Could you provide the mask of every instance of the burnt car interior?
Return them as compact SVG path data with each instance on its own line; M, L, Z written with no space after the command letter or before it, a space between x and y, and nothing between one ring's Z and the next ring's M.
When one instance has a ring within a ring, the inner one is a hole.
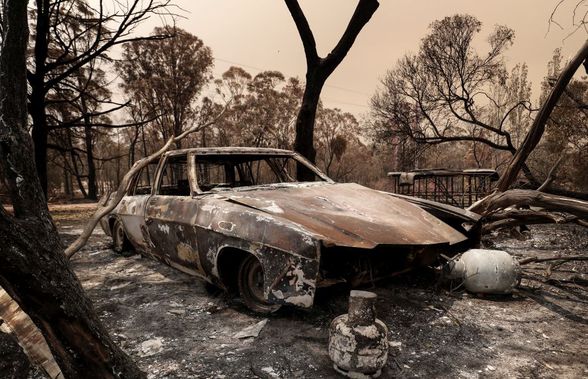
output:
M242 187L277 184L284 183L297 183L296 172L299 162L293 157L289 155L230 154L199 155L195 162L198 189L202 192L220 191ZM190 188L188 154L170 155L165 161L156 191L158 195L169 196L191 196ZM151 163L138 174L132 187L131 195L146 195L151 193L152 189L151 184L156 176L158 161ZM315 174L314 181L324 182L326 180Z
M151 194L152 187L152 183L155 177L159 160L150 163L140 171L138 175L134 178L134 184L130 187L133 189L131 193L133 195L147 195Z
M186 155L179 155L177 156L172 156L167 159L166 160L162 171L158 188L158 194L166 196L191 196L188 173L188 164Z
M263 156L257 155L210 155L198 156L196 161L197 171L197 182L201 191L205 192L230 189L240 187L254 186L284 183L293 183L297 182L296 177L297 161L290 156L271 155ZM324 180L315 175L315 181L322 181Z

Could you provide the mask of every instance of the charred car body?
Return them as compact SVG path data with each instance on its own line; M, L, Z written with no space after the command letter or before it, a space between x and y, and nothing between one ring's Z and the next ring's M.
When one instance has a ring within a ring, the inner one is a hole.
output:
M159 162L143 169L132 181L126 195L114 211L101 222L106 233L112 235L115 250L122 251L131 247L146 255L152 256L178 269L201 278L224 289L236 289L248 307L257 312L273 312L283 304L311 308L317 287L345 281L355 284L391 275L418 264L432 264L441 253L451 256L475 246L479 240L476 215L461 209L428 201L404 197L370 189L357 184L335 183L298 154L287 150L248 148L196 148L167 152ZM296 182L296 169L306 169L314 173L315 182Z

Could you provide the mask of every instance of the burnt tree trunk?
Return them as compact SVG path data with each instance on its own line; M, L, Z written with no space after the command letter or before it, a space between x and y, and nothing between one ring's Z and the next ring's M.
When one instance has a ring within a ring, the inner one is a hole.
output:
M59 236L50 216L34 162L30 157L33 151L30 137L27 131L27 112L26 51L28 38L27 15L27 0L5 0L3 9L5 26L0 58L0 94L11 94L0 98L0 162L3 166L4 178L17 191L10 191L15 215L10 215L0 205L0 284L30 317L43 334L57 362L66 378L143 378L144 376L125 353L115 345L98 319L89 300L84 294L82 287L66 260Z
M18 303L42 332L61 370L66 378L140 378L144 377L128 356L114 344L97 317L90 302L85 296L81 286L68 264L55 231L48 233L46 226L42 220L24 221L10 218L1 210L0 219L0 238L3 242L3 246L9 246L0 256L0 284Z
M68 148L70 155L71 164L72 172L76 179L78 186L83 197L87 199L87 193L84 187L82 180L82 175L78 167L78 162L79 156L77 152L75 151L72 140L72 129L66 129L67 143Z
M307 73L306 78L306 85L302 101L300 110L297 117L295 129L296 131L294 149L309 160L314 163L316 159L316 152L314 148L314 130L316 114L320 98L320 94L326 78L322 78L316 73ZM307 180L313 180L312 174ZM304 179L299 176L299 179Z
M88 182L87 184L88 188L87 194L87 198L91 200L97 200L97 193L96 170L93 152L93 144L92 121L88 111L85 95L82 93L80 101L83 114L84 130L84 137L86 153L87 172L88 172L87 178Z
M38 93L39 91L35 85L31 85L30 113L33 125L31 134L34 146L34 159L36 168L36 172L40 182L42 191L45 196L47 195L48 172L47 167L48 135L48 127L46 119L46 112L44 102L44 95ZM38 96L42 96L40 100Z
M51 5L49 0L36 0L36 23L35 46L33 51L35 66L35 72L28 72L29 82L31 88L30 103L29 110L32 121L32 135L34 146L34 154L36 170L41 186L44 195L47 196L47 185L48 177L47 173L48 129L45 101L46 89L45 90L46 63L48 55L48 38L50 25L49 18L49 9Z
M88 182L87 186L88 186L87 198L91 200L97 200L97 195L96 168L94 160L93 151L92 129L91 125L86 124L84 128L85 138L85 146L87 154L86 157L88 174L87 178Z
M304 47L307 65L306 81L305 90L296 122L296 133L294 149L314 164L316 156L314 146L314 130L316 114L321 92L325 82L330 75L342 61L350 49L359 33L380 5L377 0L360 0L350 21L342 37L330 53L324 58L319 57L316 48L316 42L307 20L299 5L297 0L284 0L295 23ZM314 181L314 174L299 163L297 173L298 181Z

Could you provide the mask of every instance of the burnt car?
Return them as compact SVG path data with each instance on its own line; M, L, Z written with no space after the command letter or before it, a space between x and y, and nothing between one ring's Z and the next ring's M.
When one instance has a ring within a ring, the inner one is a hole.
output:
M125 196L115 210L101 221L103 229L112 237L115 250L120 252L131 248L160 260L173 267L227 290L236 290L247 307L259 313L273 312L284 304L307 308L313 305L315 291L319 287L342 282L357 285L402 272L416 265L431 265L441 254L451 256L475 246L479 240L478 216L458 208L429 201L382 192L352 183L336 183L297 153L285 150L262 148L233 148L194 148L167 152L159 161L146 167L133 178ZM315 180L302 182L296 180L298 170L307 170Z

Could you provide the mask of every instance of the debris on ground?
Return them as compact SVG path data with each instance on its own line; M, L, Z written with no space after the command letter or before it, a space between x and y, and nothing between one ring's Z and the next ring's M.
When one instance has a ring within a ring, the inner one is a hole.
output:
M265 319L253 325L247 327L241 330L240 332L236 333L234 337L240 339L253 337L257 337L268 321L268 319Z
M203 282L158 262L138 256L121 257L110 250L110 239L97 229L89 243L71 262L99 316L116 343L124 349L151 378L332 378L335 374L328 353L328 328L332 318L347 312L349 290L344 287L318 291L315 306L309 311L285 309L272 316L256 338L235 339L235 333L260 322L260 318L250 313L238 300L220 293L210 294ZM381 377L410 378L414 377L489 378L518 377L552 378L588 376L588 352L585 347L585 337L588 333L588 288L582 282L574 283L571 278L588 274L588 261L570 261L555 265L548 274L549 264L536 262L525 265L521 284L512 295L480 297L460 289L453 291L436 287L437 278L429 271L415 272L369 289L378 295L376 306L378 317L388 326L389 358ZM483 240L485 246L506 251L517 258L588 255L588 229L573 225L532 225L520 240L505 233L494 233ZM79 229L85 223L69 214L63 220L58 212L54 217L60 223L59 228L71 226L68 231ZM142 356L141 343L161 337L161 349L152 355ZM71 234L62 234L65 245L77 236ZM44 378L38 373L30 372L28 378ZM4 371L0 371L0 377L13 377Z
M139 355L142 357L148 357L157 354L161 352L163 348L163 338L159 337L156 337L145 341L141 343Z

